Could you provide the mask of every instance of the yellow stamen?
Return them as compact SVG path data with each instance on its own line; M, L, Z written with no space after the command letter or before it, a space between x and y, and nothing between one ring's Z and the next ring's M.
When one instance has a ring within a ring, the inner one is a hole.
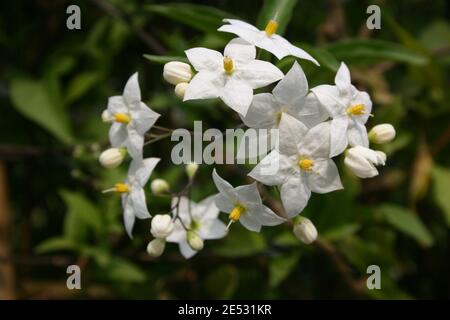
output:
M127 124L131 121L130 117L126 114L122 113L116 113L114 116L114 120L119 123L126 124Z
M351 106L346 109L347 113L347 114L352 115L362 115L366 114L365 109L365 105L363 104L357 104L352 106Z
M234 71L234 64L232 59L228 57L224 57L223 62L223 66L226 74L231 75Z
M312 171L312 168L314 164L314 161L310 159L301 159L300 161L299 159L298 165L302 170L307 171Z
M129 192L129 188L127 184L122 183L118 183L114 185L115 192L120 193L127 193Z
M236 205L230 213L229 215L229 219L234 222L238 221L239 220L241 215L245 212L246 209L241 205Z
M278 23L274 20L270 20L266 26L265 31L266 35L270 37L271 36L276 33L276 32L278 28Z

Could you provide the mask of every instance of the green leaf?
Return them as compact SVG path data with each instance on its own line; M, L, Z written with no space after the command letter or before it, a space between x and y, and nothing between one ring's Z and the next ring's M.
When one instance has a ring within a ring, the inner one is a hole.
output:
M102 75L98 72L85 72L77 75L70 83L68 87L65 102L69 104L84 95L97 84L101 81Z
M172 61L178 61L188 63L188 59L186 57L166 56L152 55L148 54L144 54L143 56L150 61L153 62L160 64L165 64Z
M69 144L72 140L72 138L68 115L63 111L61 107L53 104L46 87L41 82L26 78L14 78L10 84L11 99L13 104L20 113L29 119L46 129L63 142Z
M433 185L433 192L436 203L440 206L442 210L445 215L448 226L450 226L450 198L449 194L450 186L450 169L440 166L434 165L432 169Z
M293 10L297 3L297 0L265 0L257 21L257 26L262 30L264 30L268 22L272 19L276 20L278 23L278 28L276 34L283 35L287 25L290 21L292 16Z
M41 243L35 248L36 252L40 254L45 253L56 251L67 250L73 250L77 248L77 244L71 239L62 237L54 237L56 238L51 238L46 240Z
M242 227L238 225L234 225L231 230L229 236L225 238L220 245L215 247L214 250L216 254L226 257L231 257L235 258L238 257L250 256L261 252L266 249L266 243L264 237L259 233L254 232L250 232Z
M322 236L323 238L327 240L332 241L338 240L349 236L354 234L355 233L360 229L360 225L356 224L345 224L347 225L342 225L327 231Z
M227 12L210 6L179 3L178 3L173 4L155 5L149 5L145 6L145 10L165 17L189 26L195 29L206 32L217 32L217 29L223 24L222 20L226 18L233 18L235 16Z
M420 66L428 63L428 58L421 54L415 52L401 45L391 42L381 40L369 39L350 39L335 43L326 48L339 60L344 61L375 62L378 62L388 60L400 62Z
M285 280L294 269L297 264L300 255L296 252L285 255L279 256L274 258L270 261L269 270L269 284L272 288L277 286L284 280Z
M103 230L103 226L102 217L99 211L95 205L81 194L76 192L62 191L61 195L65 202L68 208L67 216L74 216L72 222L77 224L82 223L94 230L95 233L99 233Z
M121 258L115 257L110 260L110 264L105 268L105 271L111 280L120 282L133 283L141 283L146 280L146 276L144 272L138 267L132 263L125 260Z
M235 267L230 265L226 265L216 269L209 274L206 279L206 288L210 296L214 299L229 299L232 297L238 286L239 274Z
M378 209L380 214L385 220L387 222L401 232L415 239L422 244L427 247L432 245L434 240L433 240L432 236L426 227L416 215L412 212L402 207L396 205L390 204L385 204Z

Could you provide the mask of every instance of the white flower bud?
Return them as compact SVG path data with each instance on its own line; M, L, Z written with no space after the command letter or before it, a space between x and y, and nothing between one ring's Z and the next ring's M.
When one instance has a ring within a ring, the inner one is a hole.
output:
M170 215L166 214L164 215L157 215L152 219L151 226L151 234L156 238L164 239L165 238L171 234L174 228L174 224Z
M111 148L102 152L99 157L99 161L102 166L106 168L114 168L119 166L122 162L128 151L124 148Z
M301 241L306 244L310 244L316 240L318 235L317 229L314 225L308 218L299 216L294 220L294 224L293 231L296 237Z
M185 166L185 170L187 175L190 179L192 179L196 173L198 169L198 164L191 162Z
M112 122L113 118L110 112L106 109L102 112L102 113L101 117L103 122Z
M182 82L189 82L192 77L192 72L191 67L189 64L177 61L172 61L164 64L163 75L164 79L171 84L176 85Z
M177 84L174 90L177 97L180 97L178 98L183 99L187 88L189 84L186 82L182 82L178 84Z
M204 246L204 241L198 236L196 232L191 230L192 231L188 231L187 236L187 240L189 245L193 250L198 251L202 250Z
M391 141L395 138L396 132L394 128L391 124L382 124L374 126L371 130L370 130L368 135L371 142L379 144L382 144L387 143Z
M344 162L347 167L356 175L361 178L369 178L378 175L378 170L374 167L377 165L385 165L386 157L384 153L380 151L375 151L361 146L357 146L347 150L346 153Z
M162 179L156 179L151 182L151 190L155 195L159 195L165 193L169 191L170 187L167 181L166 181Z
M163 239L158 239L158 238L151 241L150 241L147 247L147 252L150 256L155 257L159 257L164 252L165 246L165 240Z

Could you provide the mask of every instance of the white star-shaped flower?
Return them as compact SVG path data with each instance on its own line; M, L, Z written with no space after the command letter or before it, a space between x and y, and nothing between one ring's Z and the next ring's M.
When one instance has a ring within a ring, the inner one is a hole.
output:
M195 99L221 98L224 103L240 114L245 116L253 98L253 89L263 87L281 79L284 75L277 67L267 61L255 60L256 54L256 50L254 46L239 38L235 38L228 43L224 50L224 56L219 52L205 48L193 48L186 51L186 55L193 66L198 72L189 83L184 96L184 101Z
M226 227L224 223L218 219L219 211L214 202L214 197L211 196L198 203L191 201L185 197L180 198L178 206L178 210L174 208L174 215L178 214L179 218L183 221L183 225L177 218L174 223L174 229L170 235L166 238L166 242L178 243L181 254L188 259L198 252L192 249L188 242L188 232L195 232L197 236L204 240L218 239L223 238L226 234ZM172 198L172 207L177 206L178 198ZM184 226L188 228L190 230L185 230Z
M217 206L222 212L229 213L230 224L233 222L239 221L243 226L249 230L259 232L262 226L274 226L285 222L285 219L277 215L269 208L263 204L257 188L256 182L249 185L245 185L234 188L232 185L220 177L214 169L213 174L213 179L216 186L220 193L216 195L215 202Z
M261 161L248 175L267 185L281 185L281 199L284 207L289 217L294 217L304 209L312 192L321 193L326 193L342 188L337 167L329 157L330 139L330 122L323 122L308 130L305 125L288 114L283 114L280 123L280 141L278 150L274 150Z
M351 83L349 68L342 62L335 78L335 86L327 85L321 85L311 89L318 99L321 104L326 108L332 118L331 125L331 131L330 154L333 157L343 152L348 145L368 147L369 143L367 131L365 125L371 112L372 104L370 97L366 92L358 91Z
M151 216L147 209L145 193L143 189L156 165L161 160L158 158L149 158L142 160L133 160L130 165L127 178L124 183L117 183L113 188L103 191L104 193L109 192L116 192L121 194L122 201L124 225L128 235L132 238L132 230L135 222L135 218L144 219L150 218Z
M141 101L141 94L138 81L138 74L136 73L130 77L125 86L124 91L122 96L114 96L109 98L107 108L103 113L103 120L112 123L109 133L110 144L114 147L126 147L130 155L133 159L142 160L142 152L144 140L144 135L154 124L160 115L149 108L146 104Z
M281 36L276 34L276 31L278 27L278 23L274 20L270 20L265 29L266 30L261 30L250 24L239 20L231 19L224 19L224 22L230 23L220 27L218 31L233 33L250 43L258 47L268 51L275 55L279 60L287 56L294 56L303 59L309 60L319 66L319 64L313 57L303 50L293 45L287 40Z

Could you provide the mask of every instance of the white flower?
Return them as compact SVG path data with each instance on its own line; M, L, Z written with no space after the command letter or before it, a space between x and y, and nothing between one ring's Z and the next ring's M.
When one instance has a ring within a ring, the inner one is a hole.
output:
M168 183L168 182L162 179L156 179L152 181L150 187L152 191L153 194L158 195L169 192L170 187Z
M316 240L318 235L317 229L314 225L308 218L299 216L295 219L294 224L293 231L296 237L301 241L306 244L310 244Z
M312 127L328 118L327 112L321 107L313 93L308 93L308 83L305 75L299 64L295 62L289 71L275 87L271 93L262 93L255 95L246 115L242 120L248 127L260 129L269 129L278 129L282 113L287 113L304 123L307 127ZM249 144L258 145L258 141L252 141L251 138L256 136L249 133L248 138ZM263 144L259 146L259 154L265 154L271 148L262 148ZM241 143L239 152L243 152L245 147L245 143ZM241 140L246 142L247 132Z
M146 219L151 217L148 211L146 203L145 193L143 189L155 167L160 160L159 158L149 158L142 160L133 160L130 165L127 180L123 183L117 183L113 188L103 191L103 193L110 192L115 192L121 194L122 201L124 225L128 235L132 238L132 231L136 217L140 219Z
M191 179L195 176L195 175L198 169L198 164L191 162L186 165L185 168L186 173L190 180Z
M161 255L164 251L165 247L165 243L166 243L164 239L156 238L158 239L153 239L152 242L151 240L147 246L147 253L151 256L156 258L157 257L161 256Z
M164 239L171 234L174 228L174 224L170 215L166 214L164 215L157 215L152 219L151 226L151 233L155 238L159 238Z
M180 98L180 99L184 99L184 96L187 88L189 84L185 82L178 83L175 87L174 91L176 96Z
M291 43L281 36L276 34L278 23L274 20L270 20L265 29L266 30L260 30L248 23L239 20L231 19L224 19L224 22L230 23L220 27L217 31L227 32L235 34L241 38L254 45L270 52L275 55L279 60L286 56L293 56L311 61L317 65L320 65L313 57L303 50L291 44Z
M369 95L365 92L358 91L351 83L349 68L342 62L335 78L335 86L327 85L321 85L311 89L317 97L320 102L328 111L332 118L331 125L331 132L330 155L333 157L343 152L348 144L355 146L360 145L368 148L369 142L365 125L371 112L372 107L372 103Z
M99 161L102 166L106 168L114 168L120 165L122 162L127 152L125 148L109 148L101 153L99 157Z
M385 166L386 156L382 151L375 151L361 146L357 146L347 150L344 162L347 167L356 175L361 178L369 178L378 175L378 171L375 166L381 165Z
M200 249L200 241L196 239L193 233L202 240L207 240L223 238L226 234L226 227L224 223L218 219L219 209L215 206L213 197L209 197L198 203L191 201L184 196L179 199L178 207L173 210L174 217L178 217L174 223L174 231L165 239L169 242L178 243L181 254L187 259L195 255L198 250L191 248ZM172 207L176 207L179 198L172 198ZM182 223L178 220L181 219ZM185 227L189 229L187 231Z
M186 51L186 55L193 66L198 72L190 82L186 90L184 97L184 101L195 99L221 98L224 103L240 114L245 115L253 97L253 89L260 88L279 80L283 77L283 73L275 66L267 61L255 60L256 52L255 47L242 39L237 38L230 41L225 48L224 55L216 51L204 48L193 48Z
M177 61L172 61L164 64L163 75L164 79L171 84L176 85L190 81L192 77L192 72L191 67L189 64Z
M142 151L144 140L144 135L154 124L160 115L152 110L141 101L141 95L138 80L138 74L134 73L129 79L126 85L122 96L114 96L109 98L107 109L102 114L102 119L112 123L109 133L110 142L113 147L126 147L130 155L133 159L142 159Z
M370 141L374 143L381 144L387 143L391 141L395 138L396 132L394 127L390 124L381 124L373 127L369 132L368 136Z
M330 126L329 122L322 123L308 130L306 126L285 112L280 122L280 141L278 150L274 150L261 161L248 175L267 185L281 185L281 199L284 207L289 217L294 217L304 209L312 192L321 193L328 193L342 188L337 167L329 157L330 139Z
M213 179L216 186L220 193L216 195L215 202L217 206L221 211L229 214L230 223L238 221L246 228L249 230L259 232L262 226L274 226L285 222L285 219L277 215L269 208L262 204L262 200L258 192L256 182L249 185L245 185L234 188L232 185L220 177L214 168L213 175Z

